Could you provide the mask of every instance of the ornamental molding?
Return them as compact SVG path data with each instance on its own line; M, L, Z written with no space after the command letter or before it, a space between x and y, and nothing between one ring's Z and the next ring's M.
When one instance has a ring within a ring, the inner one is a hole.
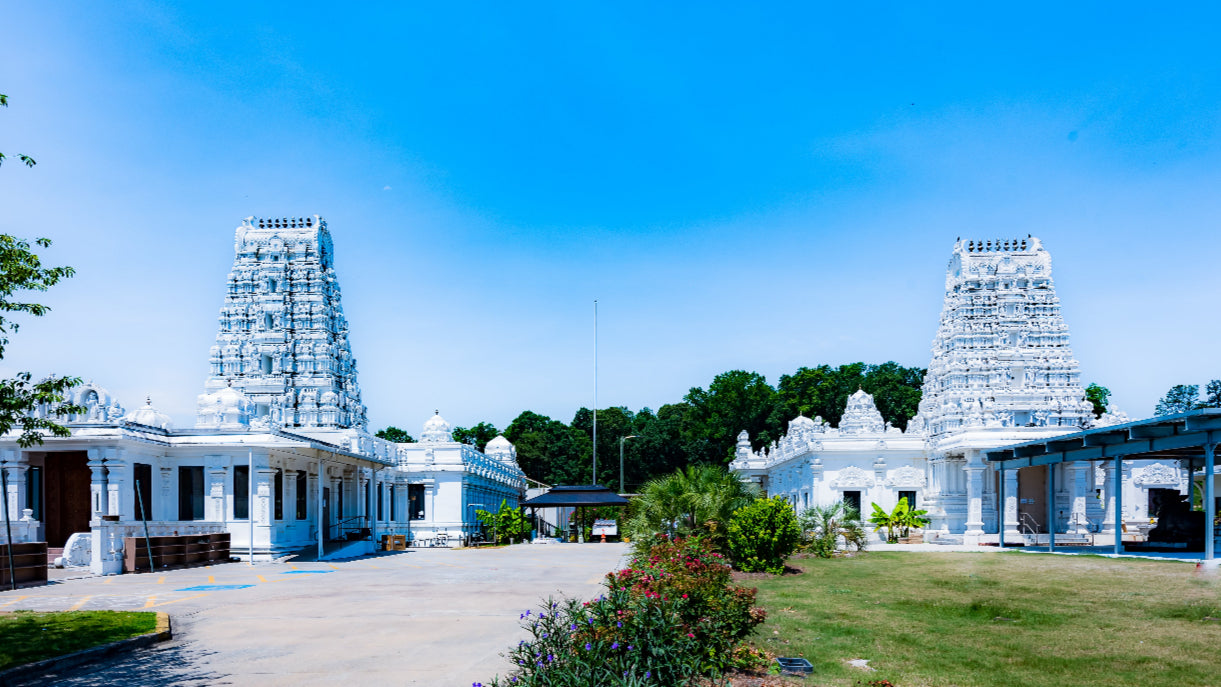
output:
M873 487L875 483L869 472L855 466L849 466L839 471L836 478L831 483L831 487L841 489L868 488Z
M925 476L923 471L911 466L905 466L892 471L890 477L885 481L885 485L889 487L910 487L923 488L925 485Z
M1180 483L1180 470L1176 467L1160 463L1155 463L1144 468L1138 476L1133 480L1134 484L1147 487L1166 486L1177 488Z

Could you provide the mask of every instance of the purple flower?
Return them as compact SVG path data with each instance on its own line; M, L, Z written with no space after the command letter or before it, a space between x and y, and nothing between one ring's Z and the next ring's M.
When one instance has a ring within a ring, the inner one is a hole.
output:
M618 642L614 642L611 647L612 650L618 649L620 645L619 644Z
M646 679L651 677L651 671L646 671L645 676L644 676Z
M622 628L622 626L623 626L621 621L617 621L616 624L617 627Z
M634 649L633 645L628 645L627 648L628 651L632 651Z
M592 649L592 645L590 643L586 643L585 646L585 648L587 651Z

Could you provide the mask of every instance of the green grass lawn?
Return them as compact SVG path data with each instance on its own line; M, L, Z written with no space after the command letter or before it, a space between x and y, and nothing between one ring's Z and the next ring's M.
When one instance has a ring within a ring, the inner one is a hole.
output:
M759 602L770 614L755 643L782 656L805 656L816 668L804 685L847 685L887 678L899 687L972 685L1027 687L1193 685L1221 685L1221 578L1197 572L1192 563L1005 553L922 553L880 552L833 560L803 559L789 561L804 574L746 582L759 586ZM877 672L867 673L844 664L849 659L868 659Z
M46 613L19 611L12 613L0 613L0 670L152 632L156 626L156 612L83 611Z

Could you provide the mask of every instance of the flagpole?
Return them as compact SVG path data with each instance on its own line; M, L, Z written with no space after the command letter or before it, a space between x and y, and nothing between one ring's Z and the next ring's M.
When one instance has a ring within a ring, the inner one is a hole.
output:
M598 403L597 398L597 349L598 337L597 318L598 302L595 298L594 303L594 398L592 436L593 449L592 474L591 484L597 485L596 468L597 470L597 407Z

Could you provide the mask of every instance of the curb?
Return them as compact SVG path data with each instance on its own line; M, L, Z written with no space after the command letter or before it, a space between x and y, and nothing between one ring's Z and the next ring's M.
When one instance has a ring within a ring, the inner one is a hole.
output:
M0 687L7 687L18 682L53 672L59 672L173 639L170 617L164 612L157 612L156 625L153 632L80 651L14 667L0 672Z

